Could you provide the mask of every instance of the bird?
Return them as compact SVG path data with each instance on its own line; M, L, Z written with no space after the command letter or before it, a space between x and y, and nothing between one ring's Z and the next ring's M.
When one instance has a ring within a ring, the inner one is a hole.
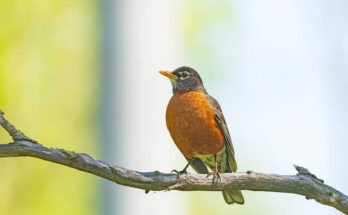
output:
M230 134L221 108L217 100L208 94L203 84L203 82L199 74L194 68L183 66L172 71L164 70L160 70L159 73L167 77L171 82L173 94L167 106L166 113L166 124L173 141L184 156L188 162L182 171L172 170L179 176L187 173L187 169L190 165L197 173L202 174L213 175L213 184L221 179L219 173L224 173L235 172L237 169L234 150ZM244 204L244 198L240 190L224 190L222 192L224 199L227 204ZM209 172L208 168L213 171Z

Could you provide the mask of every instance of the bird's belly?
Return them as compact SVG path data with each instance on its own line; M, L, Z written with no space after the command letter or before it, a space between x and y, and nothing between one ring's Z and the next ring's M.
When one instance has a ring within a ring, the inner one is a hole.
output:
M225 172L230 171L227 164L227 159L225 149L224 147L221 151L216 154L215 155L217 156L211 155L198 157L203 161L204 165L205 163L212 171L215 167L216 164L218 169L218 170L220 173L224 173Z
M193 157L197 157L216 154L221 151L224 146L223 136L214 119L215 115L213 110L203 93L199 92L188 92L183 94L173 95L168 105L167 109L166 118L167 126L176 145L186 158L190 159Z

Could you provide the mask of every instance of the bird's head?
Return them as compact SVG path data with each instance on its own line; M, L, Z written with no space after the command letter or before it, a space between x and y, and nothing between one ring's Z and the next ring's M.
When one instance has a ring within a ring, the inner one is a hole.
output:
M206 92L205 88L204 88L202 80L197 71L192 68L184 66L178 68L171 72L165 70L161 70L160 73L161 74L169 78L171 82L173 90L173 93L182 93L190 91L199 91Z

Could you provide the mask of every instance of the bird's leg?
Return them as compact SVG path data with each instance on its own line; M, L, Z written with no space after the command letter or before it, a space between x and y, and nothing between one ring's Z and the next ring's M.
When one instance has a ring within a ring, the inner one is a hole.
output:
M221 181L220 172L219 174L218 167L218 163L216 158L216 154L214 154L214 158L215 166L213 170L213 172L207 174L207 178L208 177L211 175L213 175L213 183L218 182L216 181Z
M187 164L184 168L184 169L180 171L174 170L171 171L172 175L173 173L177 174L178 178L183 174L187 174L187 169L191 163L194 158L193 158L189 160Z

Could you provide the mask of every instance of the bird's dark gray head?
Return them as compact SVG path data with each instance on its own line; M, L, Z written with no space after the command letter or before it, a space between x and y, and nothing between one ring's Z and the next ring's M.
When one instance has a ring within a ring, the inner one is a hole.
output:
M173 92L174 93L182 93L190 91L199 91L206 92L206 91L203 85L203 82L197 71L192 68L184 66L176 69L173 72L161 70L160 73L165 76L169 78L172 84Z

